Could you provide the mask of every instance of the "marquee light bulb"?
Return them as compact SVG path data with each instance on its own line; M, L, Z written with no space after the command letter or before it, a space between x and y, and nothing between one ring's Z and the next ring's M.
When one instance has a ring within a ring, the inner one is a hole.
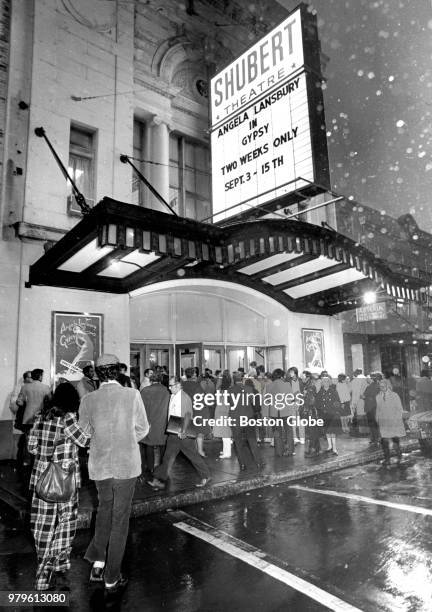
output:
M373 291L366 291L363 296L363 300L365 304L372 304L376 302L376 293Z

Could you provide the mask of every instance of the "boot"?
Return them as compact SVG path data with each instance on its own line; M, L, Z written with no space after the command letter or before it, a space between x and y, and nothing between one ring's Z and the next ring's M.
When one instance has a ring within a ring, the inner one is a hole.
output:
M381 441L381 443L384 455L384 459L381 463L385 466L389 466L390 464L390 453L389 442L387 439L383 438Z
M311 457L312 455L312 447L311 440L307 438L305 443L305 447L304 456L307 457Z
M220 458L224 459L225 458L231 458L231 439L229 438L222 438L223 445L223 449L221 455L220 453Z
M397 459L397 465L400 465L402 458L402 452L400 446L400 441L398 440L394 440L393 443L393 448L394 448Z

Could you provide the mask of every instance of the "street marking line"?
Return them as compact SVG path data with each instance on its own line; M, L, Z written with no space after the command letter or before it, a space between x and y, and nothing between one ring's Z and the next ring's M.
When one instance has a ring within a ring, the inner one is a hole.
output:
M407 511L428 516L432 516L432 509L386 501L359 495L348 493L343 493L331 490L326 490L311 488L300 485L289 485L288 488L300 490L312 493L318 493L324 495L348 499L355 501L370 503L403 511Z
M362 612L361 610L299 577L269 562L264 557L268 555L263 551L249 544L211 526L187 514L182 512L187 518L187 522L183 521L173 523L175 527L200 539L255 568L325 606L335 612Z

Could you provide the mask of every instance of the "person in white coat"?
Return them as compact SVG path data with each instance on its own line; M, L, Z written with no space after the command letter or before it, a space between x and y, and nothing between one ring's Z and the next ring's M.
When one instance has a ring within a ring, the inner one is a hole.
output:
M400 464L402 456L400 445L400 438L405 436L406 432L402 417L403 413L403 409L401 400L398 394L392 390L390 380L384 379L379 382L380 391L376 399L377 406L376 411L376 417L381 437L381 442L384 454L384 459L383 464L387 467L390 463L390 438L393 442L393 446L397 457L398 464Z

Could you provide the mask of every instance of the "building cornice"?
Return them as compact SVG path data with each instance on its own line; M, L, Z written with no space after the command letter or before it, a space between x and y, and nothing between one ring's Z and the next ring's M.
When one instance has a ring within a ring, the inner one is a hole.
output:
M15 230L16 236L22 240L26 240L47 241L56 242L66 234L68 230L55 228L27 222L18 222L13 225Z

